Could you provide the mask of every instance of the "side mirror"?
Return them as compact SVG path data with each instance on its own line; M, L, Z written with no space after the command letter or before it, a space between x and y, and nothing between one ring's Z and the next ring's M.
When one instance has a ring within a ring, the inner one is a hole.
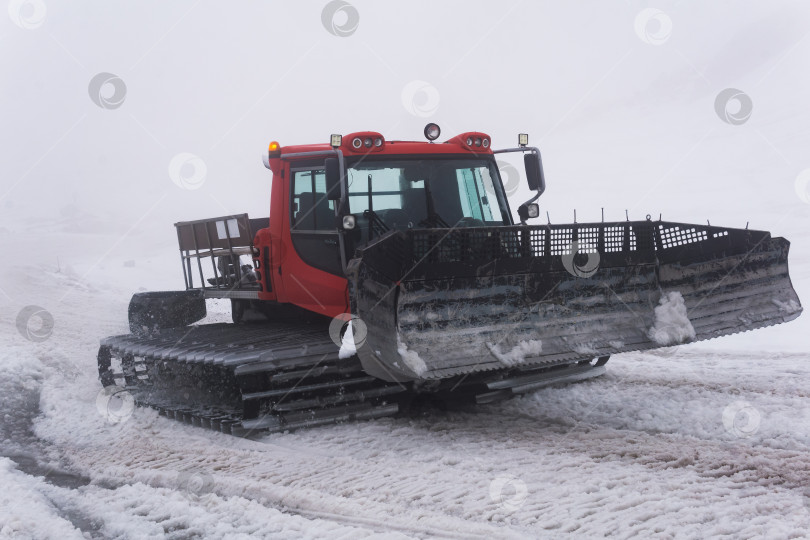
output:
M327 198L330 200L341 200L341 186L340 184L342 173L339 166L339 162L337 158L325 158L325 178L327 194Z
M528 153L524 155L524 162L527 180L531 190L540 192L541 194L545 189L545 182L543 168L540 153Z

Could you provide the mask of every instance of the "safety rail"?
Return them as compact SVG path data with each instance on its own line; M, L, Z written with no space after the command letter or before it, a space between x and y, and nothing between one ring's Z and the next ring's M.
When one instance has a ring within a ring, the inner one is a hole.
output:
M645 220L608 223L595 223L435 229L419 229L391 232L359 249L358 253L364 261L391 276L417 276L425 272L434 273L446 264L462 265L456 270L462 272L498 261L504 270L520 268L521 261L533 261L535 271L552 271L560 266L562 259L573 256L599 255L602 266L622 266L631 261L638 264L687 260L698 251L707 250L729 254L745 253L770 236L768 232L690 224Z
M256 230L267 226L268 219L250 219L246 213L192 221L175 223L180 251L186 290L201 289L209 298L256 298L259 290L259 283L254 273L253 258L255 251L253 240ZM242 264L241 256L247 257L249 264Z

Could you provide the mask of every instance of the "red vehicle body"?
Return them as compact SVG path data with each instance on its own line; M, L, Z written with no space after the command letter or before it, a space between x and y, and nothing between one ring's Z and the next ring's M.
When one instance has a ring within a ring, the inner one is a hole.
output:
M295 246L293 236L305 234L292 231L291 181L291 171L296 169L297 164L308 161L306 154L330 151L334 148L327 144L281 146L269 152L268 168L273 172L269 228L257 232L254 243L260 254L255 261L260 269L263 263L268 265L269 272L261 272L261 289L258 296L259 300L293 304L309 311L330 317L350 312L347 278L322 270L303 260ZM404 141L386 141L379 132L357 132L345 135L339 148L347 158L374 155L397 156L453 155L468 154L477 157L487 156L494 159L489 135L478 132L469 132L461 134L443 143ZM324 248L337 247L337 226L332 232L323 232ZM358 139L363 140L382 140L381 146L355 148L352 142ZM266 262L261 261L265 253L269 253ZM480 146L475 146L476 141L480 141ZM467 144L468 139L472 141L472 145ZM292 154L300 157L287 157Z

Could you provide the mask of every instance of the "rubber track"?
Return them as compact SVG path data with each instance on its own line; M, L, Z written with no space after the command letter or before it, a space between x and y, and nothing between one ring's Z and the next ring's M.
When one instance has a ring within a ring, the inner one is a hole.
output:
M99 372L103 385L114 384L126 388L134 397L136 404L156 409L162 415L194 425L244 437L256 431L281 431L331 423L393 415L399 411L397 396L410 390L407 386L388 383L365 375L356 359L339 360L337 348L328 336L328 328L319 325L306 328L294 324L271 323L256 325L212 324L163 331L151 336L125 335L102 339L99 355Z

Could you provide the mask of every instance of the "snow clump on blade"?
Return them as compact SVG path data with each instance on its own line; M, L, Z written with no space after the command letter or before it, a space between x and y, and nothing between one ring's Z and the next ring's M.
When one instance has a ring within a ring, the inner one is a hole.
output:
M402 342L400 336L397 334L397 349L399 354L406 366L412 370L417 376L423 375L427 370L427 366L423 360L419 356L417 352L409 350L406 345Z
M663 294L658 305L655 309L655 322L648 332L648 337L657 344L667 346L693 341L696 337L696 332L689 319L683 297L680 292L675 291Z
M526 341L521 341L507 353L502 353L498 344L487 343L487 346L491 352L499 361L508 366L512 366L523 363L527 357L531 357L539 355L542 351L542 341L538 340L530 340Z

